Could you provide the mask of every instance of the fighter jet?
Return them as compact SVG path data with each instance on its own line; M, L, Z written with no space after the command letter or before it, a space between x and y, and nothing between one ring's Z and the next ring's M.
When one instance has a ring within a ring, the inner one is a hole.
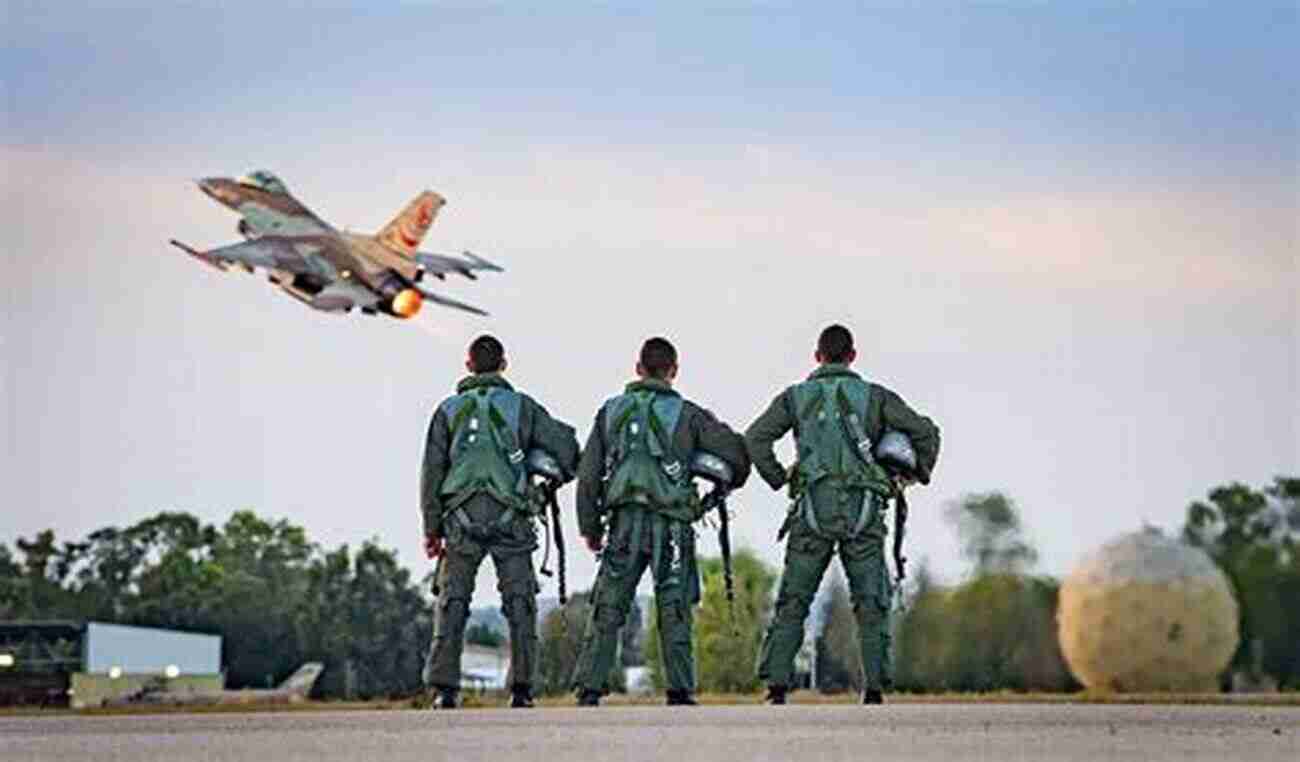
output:
M137 706L141 705L170 706L271 704L299 703L306 700L323 670L323 665L317 661L304 664L279 686L273 689L255 689L210 691L178 689L171 687L166 679L158 678L147 683L138 690L120 697L104 700L102 706Z
M240 215L236 230L246 241L202 251L173 239L170 243L202 262L225 272L232 264L251 273L262 267L272 283L314 309L330 312L350 312L354 307L369 315L380 313L403 319L416 315L425 300L486 316L479 308L444 297L428 289L422 281L427 274L444 281L450 272L475 280L479 271L503 271L500 267L467 251L458 256L427 253L416 250L446 200L432 191L424 191L378 233L366 235L333 229L292 196L281 180L267 171L255 171L238 180L214 177L197 180L198 187L210 197Z

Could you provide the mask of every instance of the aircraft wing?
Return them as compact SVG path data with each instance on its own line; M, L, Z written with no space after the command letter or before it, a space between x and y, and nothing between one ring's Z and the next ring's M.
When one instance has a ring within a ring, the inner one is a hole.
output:
M237 228L241 234L250 238L267 235L298 236L327 235L336 232L289 193L283 182L269 172L258 171L238 180L220 177L209 177L196 180L198 187L207 195L238 214L241 218Z
M337 277L333 266L321 254L331 244L331 239L323 236L295 237L268 236L241 243L200 251L174 239L170 243L198 260L223 271L233 264L251 271L258 268L315 276L331 281Z
M252 204L244 204L237 211L241 218L238 224L238 229L241 234L251 237L272 235L285 236L337 235L335 230L309 210L294 201L296 209L287 210L263 208Z
M475 271L483 271L502 272L503 268L480 257L466 250L461 256L456 256L416 252L412 257L426 272L442 279L447 273L456 273L471 279L477 279Z
M425 298L437 304L462 310L483 316L488 316L487 312L477 307L442 296L425 288L416 283L416 287Z

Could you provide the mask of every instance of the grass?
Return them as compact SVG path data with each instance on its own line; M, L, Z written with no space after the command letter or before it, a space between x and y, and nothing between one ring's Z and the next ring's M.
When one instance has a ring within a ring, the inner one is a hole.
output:
M1300 693L1248 694L1180 694L1160 693L1126 694L1093 692L1061 693L1027 693L1000 691L985 693L940 693L936 694L902 693L886 694L886 703L911 705L932 704L1097 704L1293 706L1300 707ZM845 705L858 703L859 696L853 693L823 694L811 691L798 691L790 694L790 703L797 705ZM702 694L696 698L702 705L754 705L763 703L763 693L750 694ZM603 705L616 706L658 705L664 703L661 695L616 695L603 699ZM543 706L572 706L572 697L545 697L538 702ZM483 705L500 706L505 700L501 699Z
M886 703L896 705L952 704L1076 704L1261 706L1300 707L1300 692L1247 694L1181 694L1161 693L1127 694L1093 692L1063 693L1021 693L1007 691L989 693L887 694ZM292 704L184 706L125 706L77 710L0 707L0 716L49 716L53 715L108 716L147 714L346 711L398 710L428 707L427 699L360 701L312 701ZM859 698L854 694L820 694L809 690L790 694L791 703L797 705L854 705ZM696 697L702 705L756 705L762 703L762 694L706 694ZM663 704L663 697L657 694L641 695L616 694L605 698L602 705L614 707L654 706ZM508 705L508 696L502 693L465 694L464 708L501 708ZM573 696L539 697L538 704L542 708L573 707Z

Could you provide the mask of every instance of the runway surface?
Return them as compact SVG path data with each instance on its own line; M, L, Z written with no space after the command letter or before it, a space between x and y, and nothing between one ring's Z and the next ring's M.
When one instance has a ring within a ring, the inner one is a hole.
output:
M107 716L0 717L0 759L10 762L77 760L268 762L272 760L337 760L497 762L611 762L615 760L665 759L674 762L785 760L1089 760L1300 760L1300 707L911 704L878 707L842 706L603 707L598 709L464 710L456 712L386 711L178 714Z

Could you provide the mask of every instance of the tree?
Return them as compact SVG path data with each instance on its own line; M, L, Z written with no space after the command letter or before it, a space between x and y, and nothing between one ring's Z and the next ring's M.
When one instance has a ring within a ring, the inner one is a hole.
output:
M27 582L22 575L22 568L6 545L0 542L0 620L7 619L18 619L29 597L27 590Z
M23 587L27 599L21 603L20 613L25 616L35 618L48 611L56 617L66 616L68 612L68 597L62 586L63 579L57 574L63 567L56 563L59 554L53 530L44 530L31 540L20 538L15 543L25 557L20 567L25 583Z
M760 687L755 674L755 661L762 639L764 626L771 616L772 594L778 576L751 549L739 549L733 556L735 591L734 616L726 600L722 564L719 558L700 558L697 562L702 582L701 600L694 617L693 633L698 671L697 679L699 690L710 692L750 692ZM658 691L666 687L656 617L651 617L644 647L645 662L652 683Z
M549 695L561 695L572 690L572 678L583 643L584 628L591 612L589 591L570 596L565 606L552 609L543 620L540 630L539 667L540 674L539 689L541 693ZM621 675L623 670L615 669Z
M701 601L694 620L694 632L700 691L720 693L745 693L757 690L761 687L756 675L755 661L761 645L764 627L771 615L773 590L777 580L776 573L750 549L741 549L733 555L735 594L734 606L729 606L726 599L724 574L721 558L704 558L700 563L702 582ZM655 659L653 669L662 667L661 663Z
M972 563L972 575L964 584L948 589L935 586L924 568L918 575L904 612L896 619L894 643L896 686L908 690L959 690L964 691L1017 690L1059 691L1077 687L1060 653L1055 624L1059 584L1053 579L1028 577L1024 572L1038 555L1022 534L1022 524L1014 502L1000 492L969 495L948 508L947 515L958 537L963 556Z
M816 688L823 693L850 691L861 691L863 687L863 668L857 623L853 613L848 591L842 578L837 571L822 606L822 630L815 643L815 670Z
M900 689L922 691L1065 691L1079 687L1066 667L1056 635L1055 616L1059 586L1055 580L1007 574L987 574L948 590L928 585L915 596L899 620L895 633L896 684Z
M947 593L936 585L926 561L922 561L913 577L913 582L906 596L906 604L902 612L893 619L894 630L893 635L895 678L895 684L899 689L914 691L939 690L947 683L944 644L949 632L948 622L944 608Z
M465 643L492 648L498 648L506 642L505 636L483 623L468 626L465 633Z
M958 536L963 556L972 563L975 576L995 572L1018 573L1036 561L1037 553L1023 537L1019 514L1013 502L1004 493L995 492L967 495L947 508L946 513Z
M404 695L420 690L420 670L431 638L432 618L423 590L413 582L393 551L367 541L355 555L346 545L327 553L309 541L303 528L241 511L217 529L186 513L164 512L126 528L105 527L89 534L83 542L56 543L51 530L17 542L18 556L0 545L0 617L94 619L107 622L215 633L223 637L223 661L230 687L263 687L283 679L306 660L322 660L327 667L317 688L319 695Z
M1182 535L1187 543L1204 549L1224 571L1235 590L1239 605L1241 641L1231 664L1232 670L1253 671L1253 651L1262 651L1262 670L1276 679L1280 687L1293 688L1300 684L1300 607L1295 603L1300 600L1300 477L1276 477L1273 485L1257 491L1239 482L1211 489L1205 501L1195 501L1188 509Z

